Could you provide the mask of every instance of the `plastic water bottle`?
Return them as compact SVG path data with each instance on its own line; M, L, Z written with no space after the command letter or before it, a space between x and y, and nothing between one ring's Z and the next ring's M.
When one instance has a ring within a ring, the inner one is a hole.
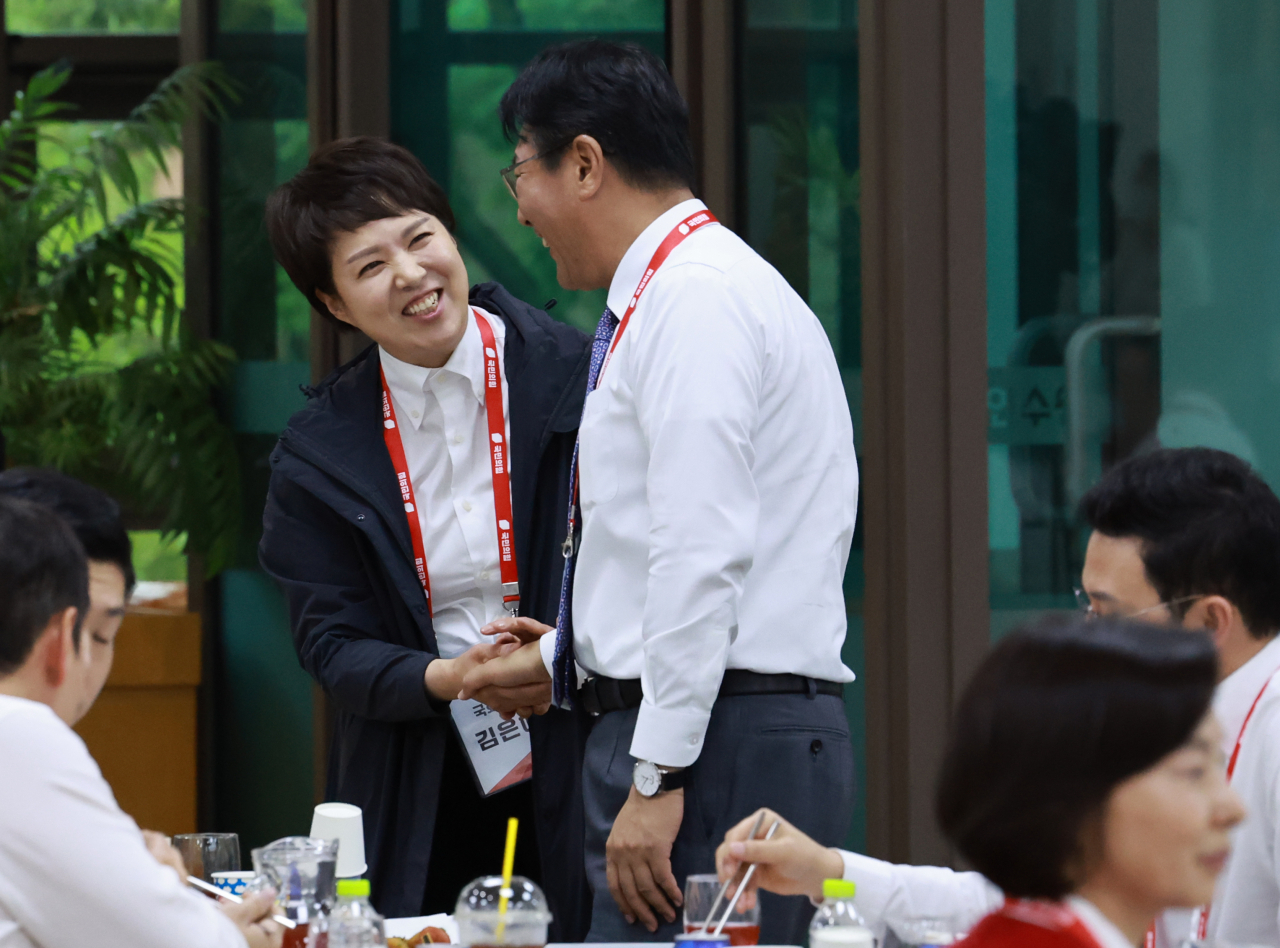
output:
M876 938L854 906L855 883L840 879L826 879L823 884L823 901L816 911L809 929L809 948L876 948Z
M328 948L385 948L386 944L384 921L369 902L370 884L367 879L342 879L337 882L338 901L328 919Z

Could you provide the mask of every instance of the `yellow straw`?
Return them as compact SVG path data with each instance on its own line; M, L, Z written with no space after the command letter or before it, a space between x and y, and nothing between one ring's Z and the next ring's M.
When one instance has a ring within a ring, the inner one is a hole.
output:
M499 911L499 921L496 933L497 939L500 943L505 930L505 917L507 910L514 864L514 856L518 824L518 818L510 817L508 823L502 874L503 884L500 892Z

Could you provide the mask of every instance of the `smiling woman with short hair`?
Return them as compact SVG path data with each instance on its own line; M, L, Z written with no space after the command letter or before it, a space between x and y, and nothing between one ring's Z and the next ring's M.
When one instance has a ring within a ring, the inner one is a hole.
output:
M325 797L362 807L374 903L387 915L410 916L452 910L459 888L496 867L508 815L523 818L516 867L543 879L556 919L556 940L581 940L587 896L582 864L579 717L557 709L524 727L456 700L464 673L503 648L481 630L511 611L554 622L563 570L560 542L568 500L568 472L584 395L590 347L587 337L490 283L472 287L454 235L455 219L444 193L412 153L382 140L357 137L328 144L267 201L267 226L276 256L297 287L323 316L362 331L376 343L309 392L308 405L291 419L274 452L259 559L287 593L298 660L330 697L337 714ZM472 764L513 748L530 749L500 781L485 783L487 797L473 785ZM534 782L520 784L531 757Z

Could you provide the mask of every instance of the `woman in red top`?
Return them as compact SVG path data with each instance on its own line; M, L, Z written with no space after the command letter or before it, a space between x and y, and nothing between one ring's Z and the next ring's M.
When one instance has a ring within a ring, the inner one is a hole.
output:
M1216 675L1216 654L1208 636L1113 620L1074 619L1054 621L1003 640L988 656L960 701L942 769L937 807L941 825L965 859L1006 893L1006 905L979 923L962 944L967 948L1067 948L1119 948L1141 944L1154 918L1164 909L1208 904L1229 851L1229 831L1243 818L1243 806L1225 781L1221 731L1210 710Z

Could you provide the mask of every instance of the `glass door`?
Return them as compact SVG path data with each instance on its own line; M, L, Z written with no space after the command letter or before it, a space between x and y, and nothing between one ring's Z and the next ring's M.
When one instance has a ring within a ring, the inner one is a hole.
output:
M1213 4L1197 0L987 0L988 417L992 636L997 637L1043 610L1071 608L1087 535L1074 514L1080 497L1108 467L1133 454L1158 447L1209 446L1230 451L1253 463L1272 485L1280 484L1280 429L1268 407L1280 392L1280 161L1280 7L1266 0Z

